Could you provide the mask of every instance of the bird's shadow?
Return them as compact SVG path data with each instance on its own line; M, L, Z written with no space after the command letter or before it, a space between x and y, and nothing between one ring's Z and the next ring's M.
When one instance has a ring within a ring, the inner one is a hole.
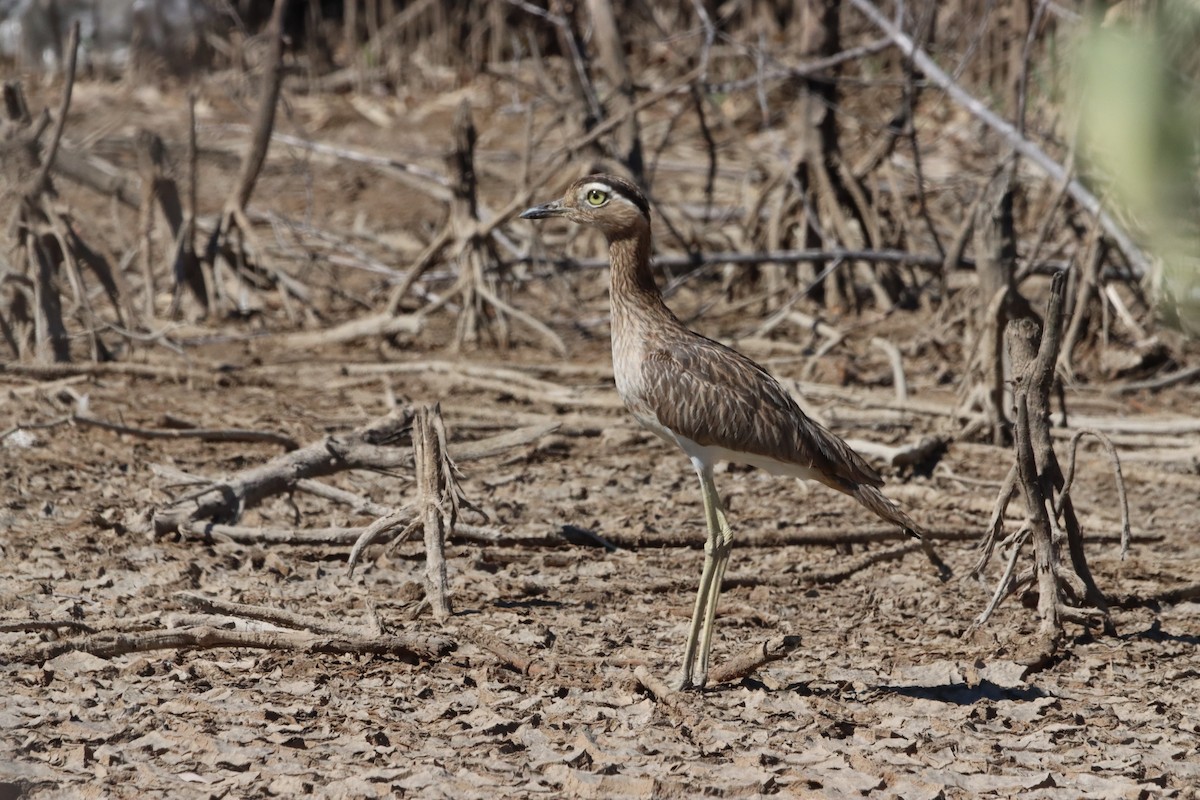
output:
M973 705L981 701L999 701L1003 700L1030 701L1049 696L1046 692L1034 685L1026 685L1018 687L1003 686L985 679L974 685L956 683L933 686L883 686L877 687L879 691L912 698L933 700L961 706Z
M867 693L883 695L887 694L920 699L932 700L960 706L969 706L981 702L993 702L1006 700L1027 702L1049 696L1047 692L1034 685L1004 686L985 679L976 684L954 683L928 686L879 684L869 687ZM803 683L795 683L786 687L783 691L793 691L805 696L823 696L832 699L842 698L846 695L845 686L813 686ZM764 685L754 681L755 688L766 689Z
M1155 618L1151 623L1149 627L1143 630L1121 634L1117 637L1125 641L1144 640L1155 642L1175 642L1185 644L1196 645L1200 644L1200 636L1192 634L1175 634L1162 630L1161 619Z

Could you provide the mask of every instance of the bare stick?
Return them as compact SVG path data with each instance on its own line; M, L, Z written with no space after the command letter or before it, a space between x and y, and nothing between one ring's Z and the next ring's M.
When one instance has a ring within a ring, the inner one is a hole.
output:
M160 535L178 530L183 525L194 521L211 519L220 522L235 522L247 506L256 504L266 497L287 490L297 479L316 477L347 469L367 468L388 469L408 463L407 454L403 448L377 446L369 443L402 437L407 430L411 419L410 413L400 412L385 416L343 437L328 437L276 458L265 464L245 470L229 479L181 500L154 515L155 531Z
M634 668L634 675L639 684L644 688L660 702L672 707L679 705L680 692L672 689L663 681L652 673L646 666L640 665Z
M501 662L522 674L534 677L548 676L555 672L554 665L544 660L521 654L490 632L476 626L458 628L454 632L478 647L495 655Z
M251 146L242 163L238 179L226 203L227 212L234 210L244 212L263 166L271 140L278 100L283 80L283 20L289 0L275 0L267 30L269 44Z
M39 171L31 187L29 195L38 195L45 191L49 184L49 175L53 167L65 127L75 81L77 58L80 35L80 22L76 19L71 26L67 48L67 62L65 72L65 81L58 115L52 135Z
M1014 586L1013 577L1021 547L1028 538L1030 531L1029 527L1022 527L1011 539L1010 546L1011 548L1004 572L998 582L990 602L980 615L971 624L963 634L964 638L973 634L978 628L986 623L1004 598L1008 596Z
M908 401L908 390L902 356L899 349L894 343L879 337L872 337L871 344L883 351L887 356L891 365L897 402L902 404Z
M454 484L454 468L446 454L446 433L438 407L423 407L417 410L413 420L413 449L419 497L418 501L419 517L423 525L426 557L425 580L427 598L430 603L435 619L443 623L453 613L449 597L444 550L447 529L453 529L457 514L457 488Z
M1106 451L1112 464L1122 517L1121 550L1122 560L1126 557L1131 537L1131 527L1126 488L1119 457L1111 439L1102 432L1089 428L1076 431L1069 442L1070 458L1066 477L1055 508L1056 515L1061 515L1076 474L1077 447L1080 440L1084 435L1090 435L1098 439Z
M708 682L710 685L734 681L747 676L766 665L786 658L802 645L801 637L796 635L785 635L773 637L740 652L710 671Z
M799 573L798 577L804 580L819 584L828 584L839 583L866 569L877 564L901 559L908 554L926 549L922 541L908 543L892 549L869 553L852 560L843 566L830 570L805 572ZM944 563L941 568L945 568Z
M348 576L353 576L355 568L365 548L391 533L393 544L407 540L416 529L417 523L410 508L395 510L378 519L361 531L354 541L348 559Z
M13 632L67 629L87 633L95 633L96 629L86 624L76 620L7 620L0 622L0 632Z
M391 655L409 661L434 661L453 651L456 646L450 639L437 636L393 635L370 637L340 635L336 636L320 636L303 632L226 630L208 626L200 626L170 630L160 630L132 633L99 633L77 640L66 640L44 643L13 653L6 659L6 663L42 663L66 652L84 652L103 658L111 658L132 653L185 648L208 649L226 647L286 650L304 653Z

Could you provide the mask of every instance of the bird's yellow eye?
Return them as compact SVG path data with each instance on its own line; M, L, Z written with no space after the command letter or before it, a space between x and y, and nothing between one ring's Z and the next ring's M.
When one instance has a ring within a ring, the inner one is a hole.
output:
M586 199L589 204L593 206L601 206L607 201L608 197L607 193L598 189L590 189L586 195Z

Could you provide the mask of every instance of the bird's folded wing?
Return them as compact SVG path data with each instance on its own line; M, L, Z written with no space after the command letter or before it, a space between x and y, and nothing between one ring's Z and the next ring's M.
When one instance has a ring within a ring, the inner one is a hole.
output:
M805 414L783 387L756 363L720 343L693 334L679 341L662 343L647 353L642 365L643 405L665 426L700 445L715 446L817 470L838 483L847 482L852 486L834 486L848 492L857 484L883 486L881 475L838 437Z

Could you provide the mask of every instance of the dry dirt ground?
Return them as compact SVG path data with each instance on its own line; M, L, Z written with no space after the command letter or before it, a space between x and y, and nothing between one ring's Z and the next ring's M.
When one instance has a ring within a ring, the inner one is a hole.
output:
M150 439L65 422L7 437L0 451L0 626L0 735L0 797L638 797L1123 798L1200 796L1200 604L1183 602L1114 609L1115 638L1073 628L1062 659L1030 675L1015 661L1037 625L1034 610L1009 600L973 638L961 635L986 604L999 564L985 586L966 578L1010 453L990 446L955 442L930 476L889 475L889 492L933 531L955 577L943 583L919 552L892 560L867 559L902 542L807 547L765 542L808 530L849 532L876 526L867 513L828 491L737 467L718 475L737 538L719 614L714 662L781 633L802 636L803 647L745 680L674 698L657 698L633 676L639 666L668 681L678 666L700 569L703 528L699 491L685 458L641 430L617 407L608 364L603 290L593 291L572 320L562 315L574 305L553 286L530 286L522 307L540 311L569 344L565 359L525 342L505 351L447 349L454 320L441 315L412 340L289 352L267 337L194 338L183 355L145 346L134 359L165 368L150 378L105 371L45 379L0 375L0 427L54 421L86 403L92 417L160 430L167 413L202 427L272 430L304 443L363 424L395 404L439 402L453 442L542 422L558 423L556 432L497 456L461 464L464 495L488 517L463 516L524 544L452 541L447 552L454 617L442 627L423 604L421 543L371 549L353 577L347 574L348 545L264 545L151 534L152 511L188 491L176 474L226 476L280 454L279 446ZM1113 598L1147 598L1200 580L1200 481L1195 464L1166 459L1130 440L1122 447L1135 542L1122 561L1112 475L1101 450L1084 447L1076 497L1089 536L1087 552L1100 587ZM84 638L82 631L27 630L32 619L132 632L170 627L197 614L177 594L185 591L357 626L378 619L387 631L454 640L455 650L427 660L226 648L147 651L105 659L72 651L32 664L14 658L42 640ZM889 410L888 361L869 341L880 334L904 344L915 400L950 407L954 399L919 336L929 319L867 315L843 320L853 335L810 374L794 346L747 342L742 347L786 380L812 378L804 405L843 436L896 444L946 430L948 422L934 413ZM335 184L315 184L329 225L415 212L393 189L391 208L377 176L342 167ZM1068 392L1073 413L1108 419L1184 418L1197 400L1194 390L1115 397L1096 384ZM299 492L247 511L243 524L275 529L365 525L373 519ZM735 337L754 329L745 309L730 311L702 281L671 300L711 336ZM412 498L412 475L400 472L339 474L331 484L398 506ZM278 205L303 196L286 166L269 175L262 194ZM669 543L608 549L562 532L574 527L611 539ZM385 140L360 121L358 146L385 147ZM478 643L500 640L528 670ZM111 119L88 129L99 139L124 129ZM668 546L672 536L690 537L691 547Z

